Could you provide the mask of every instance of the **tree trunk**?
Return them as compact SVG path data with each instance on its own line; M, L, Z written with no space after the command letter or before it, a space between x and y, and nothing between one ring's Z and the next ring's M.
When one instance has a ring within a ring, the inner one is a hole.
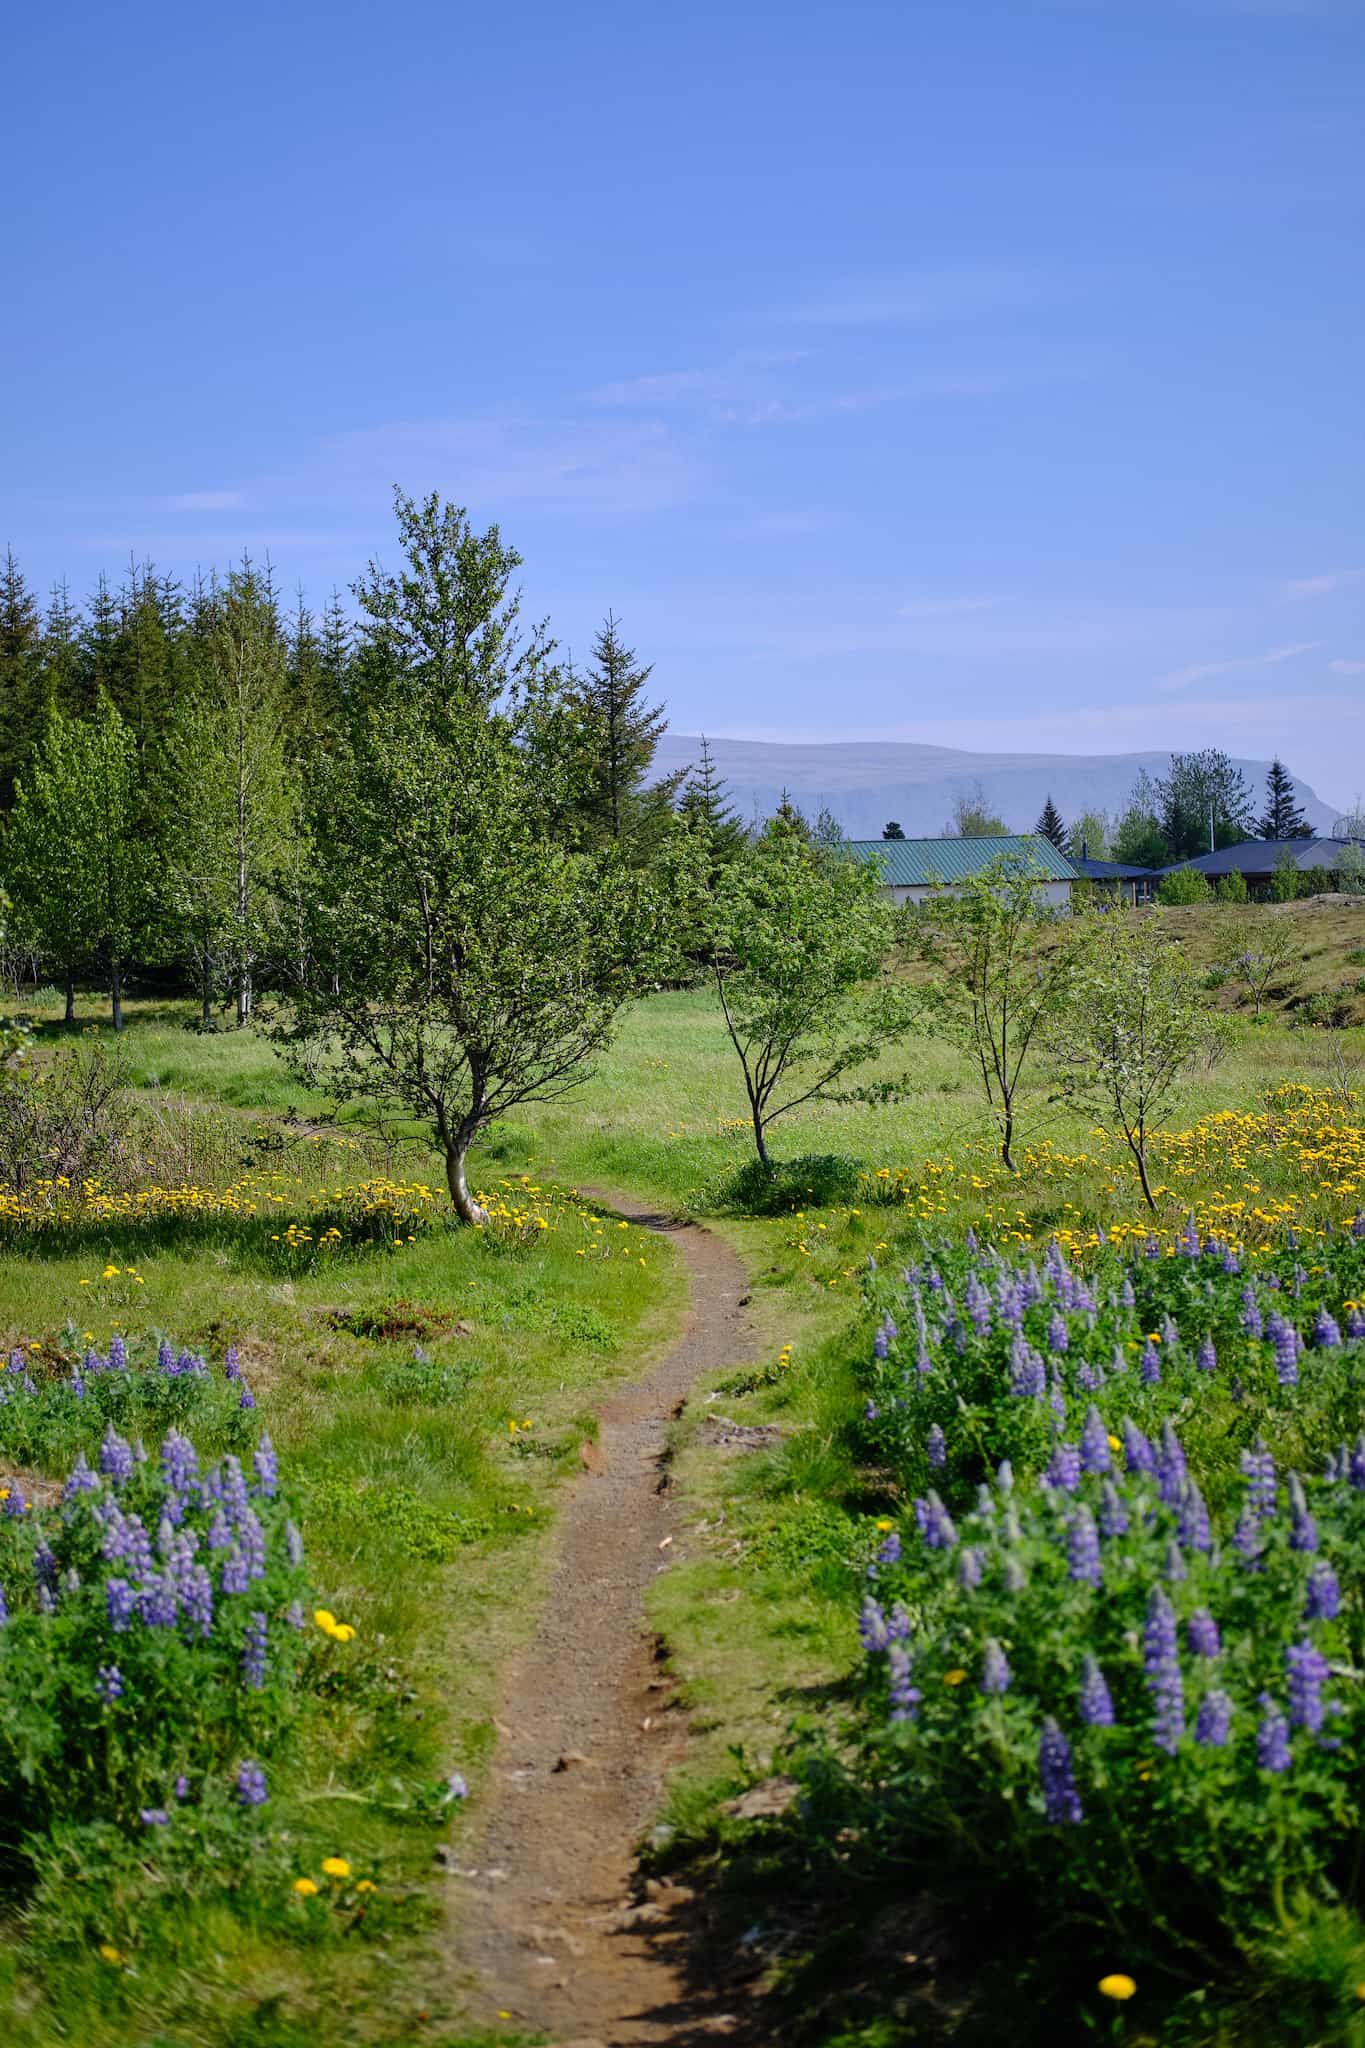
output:
M1143 1193L1150 1210L1155 1211L1157 1206L1149 1183L1145 1153L1145 1145L1140 1141L1135 1143L1130 1141L1131 1148L1136 1162Z
M1001 1133L1001 1145L1000 1149L1002 1162L1008 1172L1013 1173L1015 1170L1012 1158L1012 1148L1014 1125L1012 1106L1007 1104L1004 1111Z
M74 974L69 967L66 972L64 984L65 992L65 1000L64 1023L71 1026L75 1020L75 999Z
M768 1172L772 1172L772 1162L767 1148L763 1118L756 1103L752 1109L752 1121L758 1158Z
M488 1222L488 1212L476 1202L469 1190L465 1174L465 1165L468 1149L468 1140L457 1138L448 1141L446 1148L446 1165L448 1186L452 1203L461 1221L471 1225L479 1225Z
M110 967L110 985L113 1028L116 1033L121 1033L123 1026L122 987L122 971L120 958L116 954L111 956Z

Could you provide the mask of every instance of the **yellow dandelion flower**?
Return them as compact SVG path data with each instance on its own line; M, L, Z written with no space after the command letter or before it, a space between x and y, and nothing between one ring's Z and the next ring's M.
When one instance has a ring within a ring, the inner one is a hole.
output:
M317 1895L319 1888L312 1878L304 1876L294 1880L292 1887L295 1893L301 1897L311 1897Z
M954 1686L961 1685L968 1677L967 1670L960 1668L954 1668L944 1674L943 1682L947 1685Z
M1135 1981L1129 1976L1123 1973L1111 1973L1100 1979L1097 1988L1103 1996L1120 2001L1125 2001L1134 1996L1137 1988Z
M315 1624L326 1633L330 1633L337 1627L335 1615L330 1611L324 1608L314 1609L313 1617Z
M126 1960L123 1952L111 1943L102 1943L99 1947L99 1954L104 1961L114 1966L123 1966Z
M370 1893L375 1891L376 1887L373 1881L366 1879L359 1881L355 1888L358 1893L365 1894Z
M336 1856L330 1856L322 1859L321 1868L324 1874L332 1878L343 1879L351 1875L352 1867L347 1859Z

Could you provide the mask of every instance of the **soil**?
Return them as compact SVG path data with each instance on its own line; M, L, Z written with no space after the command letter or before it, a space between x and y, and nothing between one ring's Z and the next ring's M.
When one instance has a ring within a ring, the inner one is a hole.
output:
M481 1838L455 1882L456 1949L472 2018L543 2032L566 2048L644 2048L735 2034L739 2024L718 2006L720 1987L700 1991L685 1933L687 1893L640 1880L635 1849L660 1807L666 1778L683 1756L688 1734L646 1624L644 1602L654 1576L680 1558L684 1535L668 1480L666 1433L697 1377L748 1356L745 1271L729 1248L709 1233L590 1189L588 1198L672 1239L689 1270L691 1302L679 1337L645 1376L620 1389L601 1411L601 1434L560 1514L554 1582L533 1640L508 1677Z

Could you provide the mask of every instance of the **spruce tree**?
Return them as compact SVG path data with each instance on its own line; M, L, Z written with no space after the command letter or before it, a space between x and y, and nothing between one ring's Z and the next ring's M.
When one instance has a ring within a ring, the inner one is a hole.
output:
M43 727L40 684L42 628L38 604L23 576L12 550L8 549L0 576L0 808L8 809L14 800L15 784L40 739Z
M1036 834L1045 838L1059 851L1065 853L1067 845L1067 836L1065 824L1049 793L1035 827Z
M900 841L905 839L906 835L899 821L891 820L883 827L882 838L887 841Z
M1256 828L1264 840L1280 840L1312 836L1303 813L1295 801L1295 785L1292 775L1278 758L1272 761L1266 777L1266 810Z
M744 827L729 803L726 785L717 773L707 738L702 735L698 760L689 773L679 805L680 812L702 839L708 864L713 873L736 853L746 838Z
M44 722L54 708L66 716L77 716L82 708L83 680L82 619L71 601L68 586L63 581L53 586L46 618L42 646L42 695Z
M667 819L688 773L686 769L647 785L658 742L667 726L663 706L648 704L644 691L653 668L639 664L635 651L624 643L617 618L609 612L593 641L587 672L570 678L568 695L581 720L583 775L577 810L580 831L587 844L614 844L645 857Z

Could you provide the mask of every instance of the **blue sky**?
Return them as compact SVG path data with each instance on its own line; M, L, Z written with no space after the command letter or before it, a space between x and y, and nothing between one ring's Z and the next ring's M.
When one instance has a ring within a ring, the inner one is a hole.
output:
M1084 751L1223 742L1234 752L1281 753L1334 802L1365 786L1365 117L1363 0L900 0L900 4L457 5L93 6L60 9L21 8L7 34L7 312L0 329L0 533L40 585L64 572L79 593L134 552L182 573L253 549L318 600L391 549L389 487L442 490L520 547L527 605L579 653L608 604L655 670L676 729L792 739L885 736L972 746Z

